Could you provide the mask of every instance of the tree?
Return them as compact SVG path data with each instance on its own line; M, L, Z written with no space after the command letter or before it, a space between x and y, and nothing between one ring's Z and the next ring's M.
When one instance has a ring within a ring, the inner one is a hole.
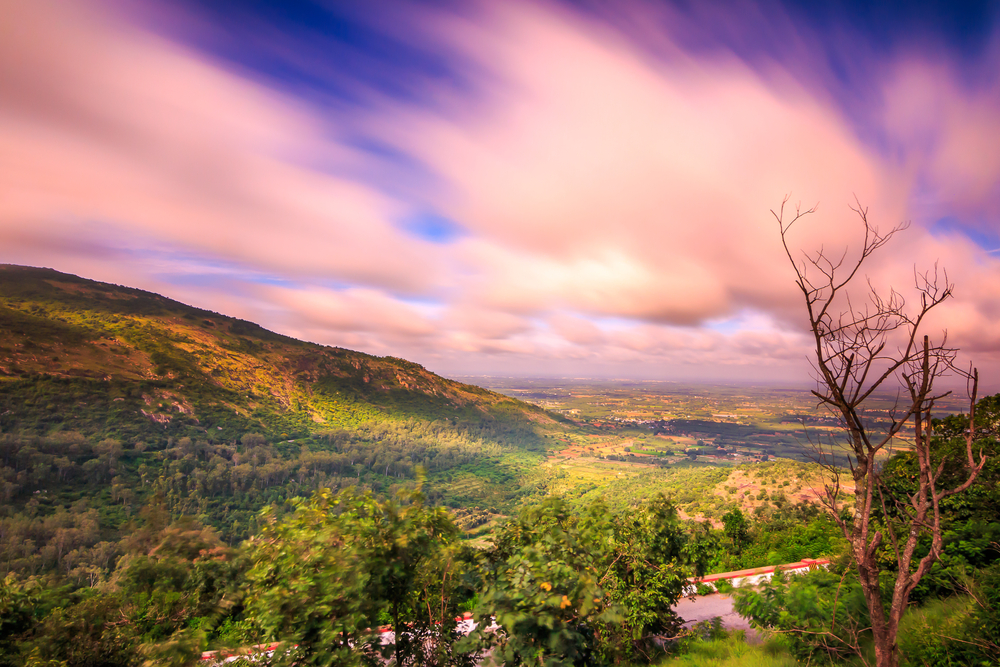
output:
M674 507L661 495L623 515L613 516L602 502L594 502L578 514L561 497L548 497L540 504L524 508L518 517L499 529L494 539L495 548L486 554L490 565L477 613L480 629L470 637L470 644L479 648L493 645L493 659L506 665L544 665L551 667L651 662L662 654L662 641L676 636L682 623L672 608L683 593L690 575L703 573L704 555L680 527ZM497 633L487 629L492 618L501 629Z
M754 587L740 587L734 594L734 609L756 628L767 628L780 633L785 637L792 652L802 664L838 664L861 652L861 641L870 625L866 603L859 582L847 572L844 576L820 568L810 572L789 576L777 570L773 578Z
M467 641L477 648L491 648L494 663L508 665L545 665L549 667L564 667L604 663L597 650L598 639L594 630L602 624L620 621L622 614L618 605L610 605L600 581L612 529L606 512L592 512L585 522L560 498L552 496L536 506L524 508L518 517L500 529L494 539L495 548L486 556L492 566L486 574L486 584L476 611L477 629ZM499 627L498 632L489 629L492 619Z
M339 519L342 499L327 490L319 490L308 503L300 502L293 514L281 522L272 514L266 515L263 530L252 546L254 566L248 573L249 586L248 613L269 635L287 643L275 654L277 663L300 661L306 664L353 665L361 663L360 654L351 647L363 647L372 643L370 615L365 589L368 583L359 546L350 541ZM296 647L296 654L289 653L290 647Z
M744 547L750 542L749 523L739 508L735 508L722 517L725 535L729 539L736 554L742 553Z
M789 238L793 225L817 209L802 210L798 205L791 220L785 221L787 196L778 211L771 211L779 225L783 247L796 275L796 283L804 300L814 347L812 360L818 387L812 393L839 418L846 440L849 466L854 485L852 514L845 512L844 490L831 459L823 459L832 475L822 500L849 542L849 551L869 609L876 661L880 667L896 667L900 658L895 636L913 590L942 553L941 501L970 487L986 461L981 452L977 462L973 451L974 429L967 430L962 460L963 476L947 487L941 478L945 463L932 464L931 412L936 402L951 392L936 390L935 380L952 373L964 373L955 366L957 350L947 346L945 334L940 343L932 343L924 331L928 314L952 295L953 285L936 270L913 274L917 303L911 307L897 290L880 291L867 280L867 299L860 303L850 295L866 262L908 224L900 224L883 233L868 218L868 211L859 204L851 209L859 216L864 241L855 257L830 255L823 249L795 258ZM897 500L885 493L880 460L899 441L908 440L919 469L916 492ZM891 593L884 599L880 588L881 550L891 549L897 568ZM875 415L870 406L877 391L889 389L894 379L901 386L895 406L883 415ZM965 375L969 382L970 412L974 412L979 373L971 368ZM914 557L919 542L929 537L931 546L923 558ZM895 519L878 521L876 515L888 516L890 504L894 504Z
M461 601L464 563L458 541L459 532L443 508L427 508L420 493L400 490L393 499L382 500L349 489L338 494L322 488L307 501L297 501L295 511L279 521L273 511L265 511L263 533L251 543L253 566L248 575L251 585L248 612L271 637L285 642L273 659L280 664L355 665L381 661L381 641L377 629L379 621L390 621L395 638L391 648L395 665L471 664L475 658L454 652L457 606Z

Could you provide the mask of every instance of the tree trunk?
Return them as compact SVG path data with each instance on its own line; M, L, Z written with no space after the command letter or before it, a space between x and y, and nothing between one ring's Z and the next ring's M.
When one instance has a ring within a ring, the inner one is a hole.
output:
M395 665L398 667L402 665L400 652L401 648L401 642L399 618L399 604L398 600L393 600L393 621L394 643L394 653Z
M869 556L865 554L859 555L855 552L857 561L859 577L869 611L875 652L876 666L881 667L897 667L899 658L896 642L895 624L887 622L885 611L880 592L878 567L874 562L874 555Z

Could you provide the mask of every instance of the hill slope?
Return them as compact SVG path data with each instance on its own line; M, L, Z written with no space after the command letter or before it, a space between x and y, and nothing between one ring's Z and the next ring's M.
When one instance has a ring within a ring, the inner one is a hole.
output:
M121 533L144 504L152 502L175 515L194 515L218 529L227 540L240 540L254 531L256 513L263 507L325 487L357 486L383 493L426 474L424 491L430 501L464 508L473 526L541 488L529 483L544 456L546 431L561 427L544 410L490 391L442 378L414 363L297 341L247 322L196 308L144 291L91 281L47 269L0 265L0 512L0 528L13 535L11 543L49 544L56 534L34 519L41 516L53 526L73 527L93 510L96 522L80 548ZM30 556L28 569L53 566L41 553ZM20 562L21 557L0 549L0 560Z
M150 292L96 282L48 269L0 265L0 430L42 434L67 429L90 435L131 437L209 433L214 437L230 440L250 431L288 437L386 419L448 420L452 423L500 423L529 427L534 422L551 422L543 410L490 391L444 379L409 361L306 343L268 331L255 324L188 306Z

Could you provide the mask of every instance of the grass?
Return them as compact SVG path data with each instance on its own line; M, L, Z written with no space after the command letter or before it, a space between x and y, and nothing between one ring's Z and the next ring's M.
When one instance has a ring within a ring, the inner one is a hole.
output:
M961 595L945 599L931 600L922 607L909 609L900 623L898 642L902 654L910 660L906 664L920 665L925 664L962 664L962 651L963 645L978 638L968 636L969 620L976 607L975 602L970 596Z
M775 642L766 642L762 644L747 644L743 631L738 631L721 638L709 639L701 639L690 645L687 653L671 658L659 663L660 667L794 667L799 664L785 649Z

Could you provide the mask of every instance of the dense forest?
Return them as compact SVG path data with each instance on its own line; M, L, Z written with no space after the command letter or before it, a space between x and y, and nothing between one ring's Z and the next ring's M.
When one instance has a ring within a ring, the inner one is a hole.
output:
M170 514L195 516L228 543L236 543L253 533L258 509L324 488L340 489L350 485L383 493L414 478L418 467L426 474L425 493L430 502L482 507L488 513L512 507L523 490L510 483L519 469L545 450L544 428L564 428L556 418L532 406L477 387L447 380L405 360L310 344L269 332L256 325L192 307L140 290L100 283L46 269L0 265L0 491L8 520L59 513L62 524L84 498L97 513L98 531L104 539L114 535L155 494ZM34 534L32 544L49 539Z

